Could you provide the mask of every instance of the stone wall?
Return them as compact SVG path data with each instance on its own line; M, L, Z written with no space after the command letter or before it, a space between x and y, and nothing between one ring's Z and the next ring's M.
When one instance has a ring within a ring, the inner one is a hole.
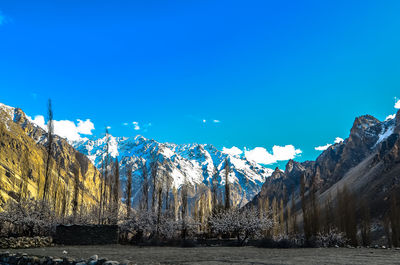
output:
M10 237L6 238L0 238L0 248L6 249L17 248L28 248L43 247L52 246L52 238L50 237Z
M72 258L65 257L61 258L57 258L42 256L32 256L25 253L20 253L14 254L7 252L3 252L5 253L0 253L0 265L133 265L132 261L126 260L120 262L108 260L105 258L100 258L96 255L94 255L88 259L81 259L77 260Z
M114 244L118 243L119 234L119 230L117 225L71 225L67 226L63 225L58 225L56 228L56 234L54 240L55 244L70 245L95 245Z

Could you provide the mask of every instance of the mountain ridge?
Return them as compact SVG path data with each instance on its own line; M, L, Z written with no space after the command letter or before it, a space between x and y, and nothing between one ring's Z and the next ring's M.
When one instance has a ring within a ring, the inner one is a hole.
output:
M328 198L335 199L337 192L345 186L357 195L357 198L367 201L376 217L382 214L388 208L387 200L393 192L400 192L400 142L399 138L400 128L400 109L394 118L381 121L370 115L365 115L355 118L348 138L329 147L319 155L315 161L297 162L289 159L284 172L276 170L271 177L264 184L260 193L252 200L251 204L256 205L267 199L283 199L287 204L293 196L299 211L300 197L300 179L304 177L306 190L310 189L313 182L316 186L321 204Z
M211 188L213 175L216 173L221 192L223 192L222 186L225 184L224 170L225 164L228 161L230 170L229 180L233 187L232 192L237 194L233 196L232 204L242 206L252 199L259 191L266 178L271 175L272 170L257 164L244 158L223 153L212 145L208 144L186 144L160 143L152 139L147 139L142 136L137 136L133 138L123 137L114 137L109 134L109 145L110 155L115 158L118 157L121 168L123 172L128 163L132 169L136 188L137 190L140 186L141 171L144 164L147 168L148 172L152 171L151 163L155 162L159 162L163 171L168 173L172 178L172 184L175 188L179 189L185 181L194 186L200 185ZM99 167L105 154L107 140L107 136L94 140L86 139L82 141L73 143L76 149L85 154Z

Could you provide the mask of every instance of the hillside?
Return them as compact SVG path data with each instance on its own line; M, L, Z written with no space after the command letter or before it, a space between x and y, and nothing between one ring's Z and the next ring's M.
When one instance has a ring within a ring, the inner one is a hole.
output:
M43 191L45 166L47 154L44 146L47 133L42 129L32 123L21 109L15 108L0 104L0 211L8 199L17 200L21 194L23 197L38 198L42 198ZM66 213L70 212L72 207L72 198L75 190L79 190L78 199L78 206L87 208L97 203L98 200L101 180L99 172L88 158L74 149L65 139L55 136L53 147L54 152L51 159L49 196L53 199L53 203L58 211L65 209ZM75 189L75 183L78 183L78 189ZM21 185L21 183L26 183L26 185Z
M288 162L284 171L276 169L272 175L264 184L261 191L251 203L258 205L260 201L273 198L282 199L287 202L294 196L298 210L300 206L300 179L304 176L306 189L309 189L313 181L318 188L319 199L322 206L328 197L335 199L337 192L345 186L356 196L358 202L365 202L369 206L374 217L380 217L388 207L388 200L393 193L400 194L400 110L395 118L386 120L382 122L369 115L362 116L355 119L348 138L342 142L332 145L319 156L316 161L296 162L292 160Z

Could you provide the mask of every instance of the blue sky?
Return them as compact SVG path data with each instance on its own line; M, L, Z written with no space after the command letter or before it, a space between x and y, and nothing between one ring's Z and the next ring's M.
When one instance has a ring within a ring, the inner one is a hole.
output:
M46 102L49 97L53 100L55 120L70 120L78 125L77 118L85 122L88 118L94 125L93 135L100 135L108 125L112 134L118 136L133 136L137 134L163 142L188 143L194 142L214 144L219 148L236 146L250 150L259 147L272 152L273 146L292 145L299 161L314 159L320 152L314 148L333 142L336 137L346 138L356 116L371 114L382 120L394 112L395 97L400 95L400 16L400 1L16 1L0 1L0 103L22 108L31 117L46 114Z

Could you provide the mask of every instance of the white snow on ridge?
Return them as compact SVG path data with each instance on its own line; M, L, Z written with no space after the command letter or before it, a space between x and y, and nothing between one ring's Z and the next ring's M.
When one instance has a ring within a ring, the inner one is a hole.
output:
M392 135L394 131L394 127L393 125L391 126L385 130L385 128L382 128L382 132L379 135L379 137L374 147L376 146L387 138L391 135Z
M271 175L273 171L245 158L223 153L211 145L205 144L184 144L180 145L169 143L161 143L138 136L134 138L128 138L114 137L109 134L109 153L113 158L118 157L121 168L121 172L124 172L126 164L132 165L133 173L132 175L136 178L135 183L140 183L144 164L149 172L151 171L151 162L158 161L160 168L160 176L163 176L167 171L172 179L172 185L178 188L185 182L195 185L203 183L208 186L211 184L213 175L217 172L220 185L225 184L225 164L228 160L230 171L229 178L229 182L242 191L244 198L242 198L244 203L252 199L260 190L267 177ZM92 162L100 169L102 161L105 154L107 143L106 137L95 140L87 140L74 143L75 148L82 153L87 155Z
M9 106L2 103L0 103L0 109L3 109L10 117L12 119L14 114L14 110L15 108Z

